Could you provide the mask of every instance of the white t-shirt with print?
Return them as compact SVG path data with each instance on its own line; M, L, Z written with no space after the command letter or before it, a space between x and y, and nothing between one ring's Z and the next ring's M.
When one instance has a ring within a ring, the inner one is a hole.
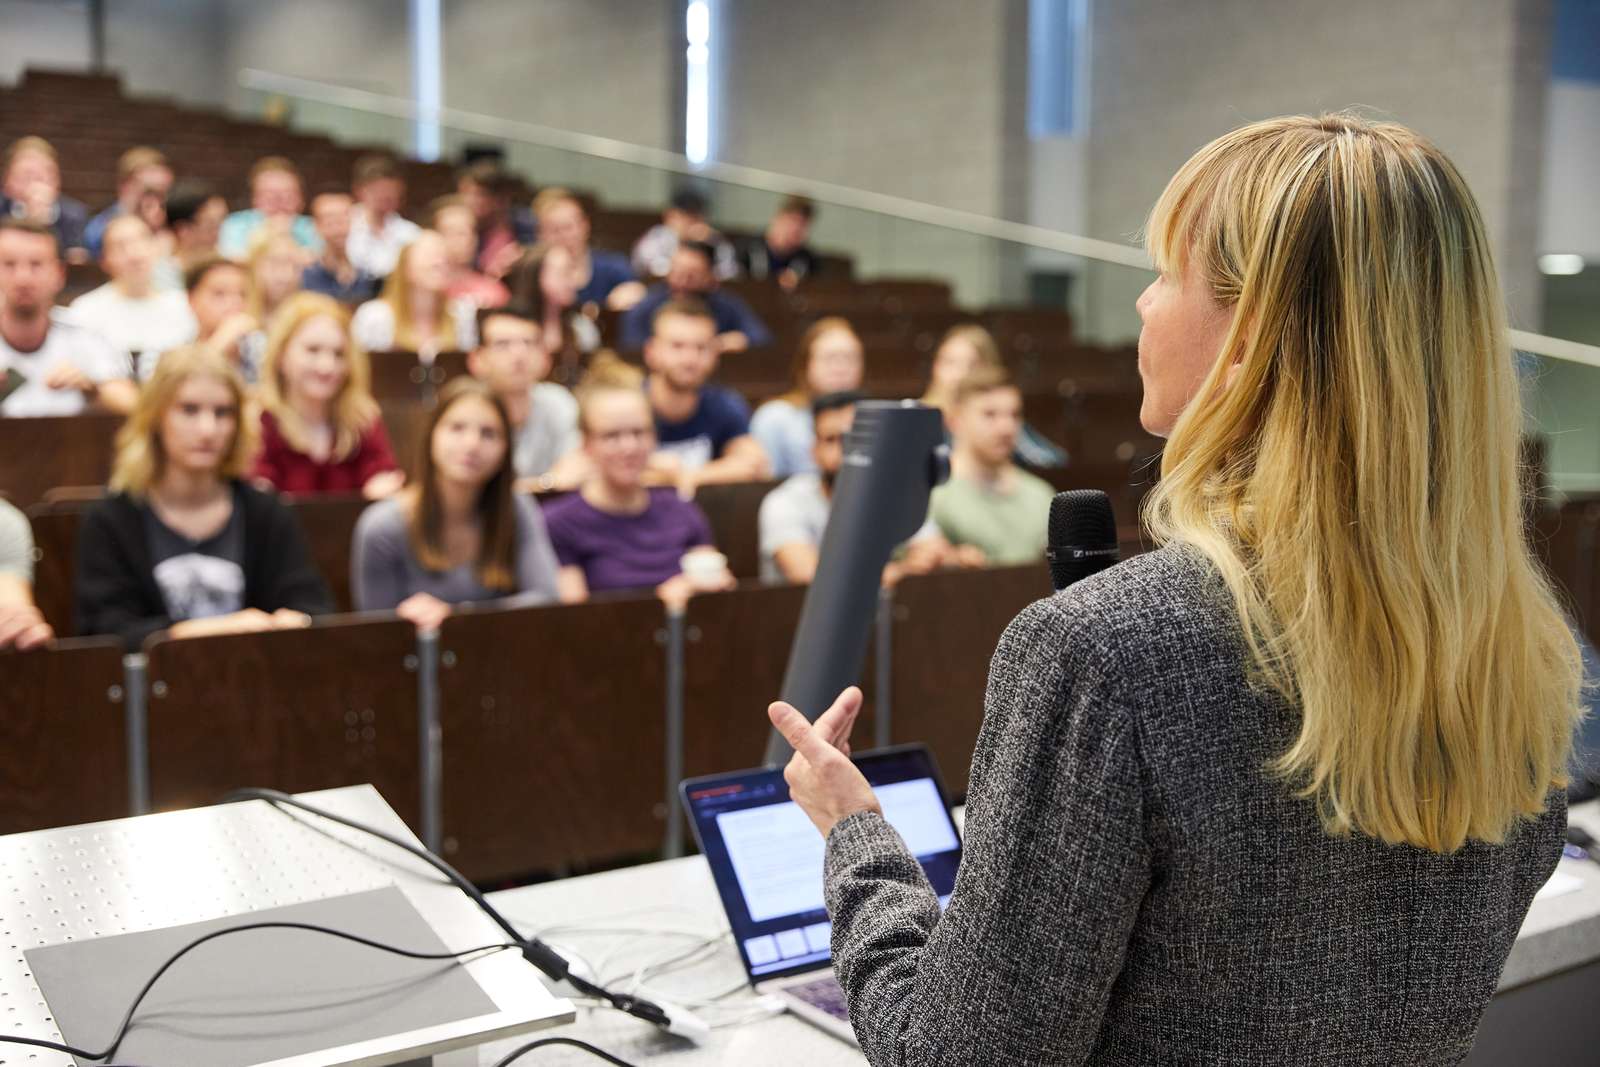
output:
M100 335L73 322L59 308L51 312L51 322L44 343L33 352L20 352L0 335L0 368L22 377L24 383L0 402L0 416L15 417L69 416L82 413L88 405L84 394L74 389L54 390L45 384L52 372L62 365L73 364L93 381L102 382L129 378L131 371L128 355L119 352ZM10 380L0 381L0 394L10 390Z

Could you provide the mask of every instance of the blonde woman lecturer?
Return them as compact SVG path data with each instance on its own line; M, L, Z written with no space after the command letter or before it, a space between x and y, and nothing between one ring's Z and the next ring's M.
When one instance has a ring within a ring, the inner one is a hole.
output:
M852 688L813 726L781 702L770 714L798 752L787 771L794 797L826 836L826 888L835 963L867 1059L884 1064L1156 1064L1445 1065L1463 1059L1531 899L1559 858L1565 821L1564 768L1578 709L1579 654L1522 536L1517 467L1519 402L1499 290L1482 221L1459 172L1437 149L1404 127L1335 115L1257 122L1208 144L1180 170L1155 205L1146 236L1160 275L1138 300L1144 426L1169 438L1146 520L1162 546L1025 609L998 645L971 774L964 862L945 914L841 748L861 699Z

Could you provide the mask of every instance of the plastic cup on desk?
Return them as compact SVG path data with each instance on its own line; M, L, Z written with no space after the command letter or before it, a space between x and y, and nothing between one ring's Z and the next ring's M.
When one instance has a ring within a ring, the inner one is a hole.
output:
M681 571L697 591L709 591L723 588L727 582L728 565L726 556L712 547L701 547L690 550L680 558Z

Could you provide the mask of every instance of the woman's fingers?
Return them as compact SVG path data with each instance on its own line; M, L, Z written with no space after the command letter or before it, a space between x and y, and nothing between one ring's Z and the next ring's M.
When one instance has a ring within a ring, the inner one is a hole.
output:
M769 706L769 719L785 738L796 753L804 757L809 764L817 765L827 760L836 750L800 712L786 702L778 701Z

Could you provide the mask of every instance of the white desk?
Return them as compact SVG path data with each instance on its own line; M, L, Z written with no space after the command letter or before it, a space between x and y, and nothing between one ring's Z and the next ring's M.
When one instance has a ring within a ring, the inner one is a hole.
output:
M522 928L537 931L558 924L576 927L620 926L682 929L711 935L727 925L704 859L691 857L496 893L490 899ZM698 1048L612 1010L579 1008L578 1022L549 1032L584 1039L630 1061L685 1065L742 1064L806 1067L858 1066L866 1061L856 1049L786 1014L715 1032L712 1041ZM1600 865L1563 859L1559 870L1580 879L1580 889L1533 903L1501 980L1502 992L1600 958ZM675 941L653 936L605 936L576 929L549 933L550 942L596 963L609 954L602 977L627 976L640 963L695 944L689 937ZM743 968L731 940L722 942L703 964L648 984L655 993L689 999L729 989L744 981ZM552 1048L530 1054L518 1067L554 1064L592 1065L601 1062L579 1050ZM1572 820L1600 838L1600 801L1574 808ZM500 1042L482 1047L478 1064L489 1066L518 1043ZM754 994L744 992L728 999L729 1004L752 1003Z

